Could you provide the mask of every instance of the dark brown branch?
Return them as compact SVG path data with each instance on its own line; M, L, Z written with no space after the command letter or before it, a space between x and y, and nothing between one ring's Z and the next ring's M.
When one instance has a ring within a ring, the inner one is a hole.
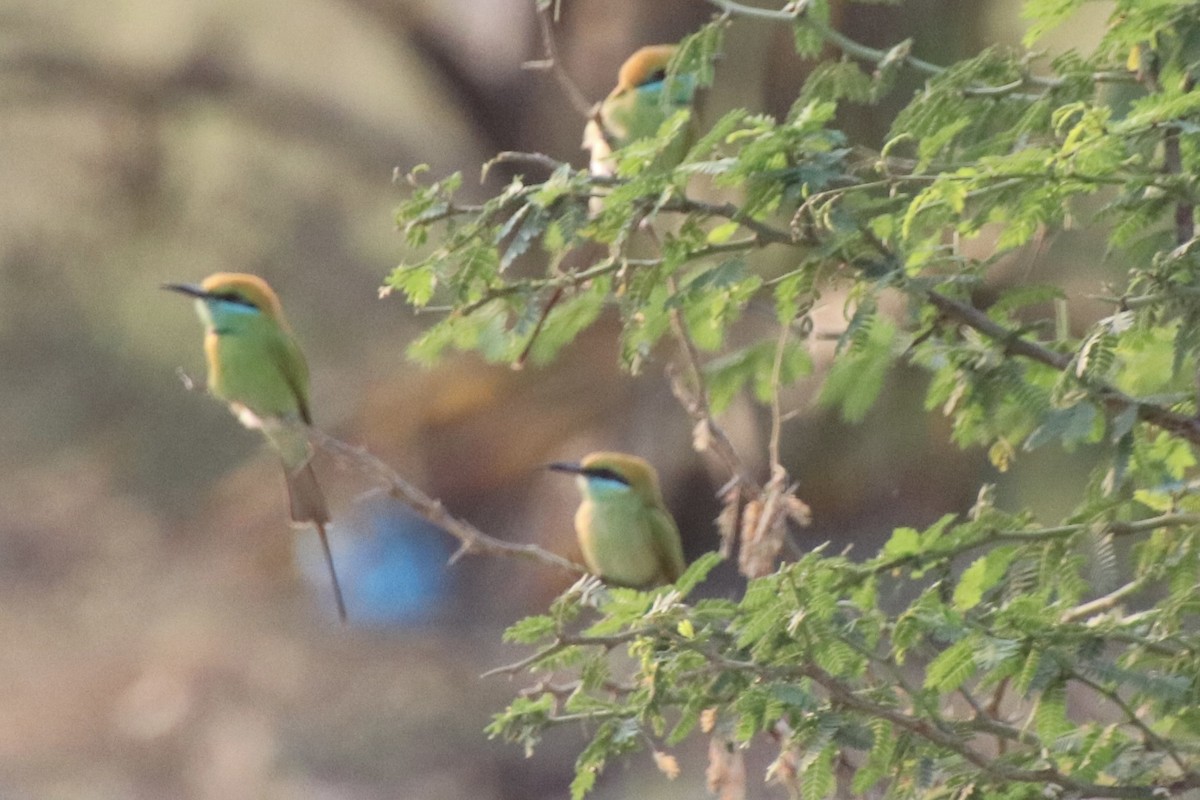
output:
M980 771L981 775L998 782L1015 782L1054 785L1083 797L1114 798L1129 800L1153 800L1167 794L1180 794L1200 785L1200 778L1190 773L1167 786L1147 785L1105 785L1084 783L1054 768L1027 769L1011 766L976 750L953 723L942 727L937 720L912 716L890 705L873 701L830 673L811 663L785 667L767 667L749 662L732 660L718 656L714 660L714 665L721 668L752 672L767 677L784 679L807 678L823 688L832 702L878 719L882 719L946 751L958 755ZM1032 734L1025 732L1017 741L1032 741ZM967 723L968 728L979 727L977 723Z
M1057 352L1025 338L997 323L977 308L934 291L929 291L923 296L945 316L966 325L1001 345L1006 353L1027 358L1060 371L1067 370L1073 360L1066 354ZM1180 436L1193 444L1200 445L1200 419L1175 412L1162 406L1136 400L1110 385L1095 381L1085 381L1084 385L1111 410L1118 412L1135 407L1139 419L1174 435Z
M1072 363L1071 355L1053 350L1026 338L991 319L987 314L971 305L933 290L923 292L923 298L947 317L976 330L1001 345L1006 353L1030 359L1059 371L1066 371ZM710 203L677 195L660 206L660 210L678 213L694 213L736 221L754 236L736 243L737 248L746 250L769 245L799 246L804 244L789 231L752 218L733 203ZM1200 419L1173 411L1163 406L1138 400L1105 383L1092 380L1082 383L1114 413L1136 407L1138 419L1200 446ZM497 159L528 161L552 170L562 163L543 155L533 154L503 153ZM684 401L698 421L704 408L702 403ZM880 243L876 243L885 258L893 255ZM617 266L615 262L604 265L604 270L609 271ZM481 302L490 302L494 294Z
M312 522L317 531L324 558L329 572L335 602L339 618L342 622L346 622L348 618L340 581L338 577L326 529L326 521L315 518Z
M1010 766L975 750L965 738L956 733L937 726L930 720L910 716L892 707L871 701L858 693L832 675L813 664L808 664L797 669L827 691L832 700L876 718L884 719L896 726L948 751L956 753L992 779L1000 781L1045 784L1051 784L1086 797L1126 798L1130 800L1149 800L1161 796L1163 787L1149 786L1102 785L1083 783L1053 768L1025 769Z
M675 197L660 206L661 210L680 213L696 213L724 218L736 222L754 234L757 245L778 244L795 245L800 241L787 231L757 220L746 214L738 207L732 203L715 204L684 197Z

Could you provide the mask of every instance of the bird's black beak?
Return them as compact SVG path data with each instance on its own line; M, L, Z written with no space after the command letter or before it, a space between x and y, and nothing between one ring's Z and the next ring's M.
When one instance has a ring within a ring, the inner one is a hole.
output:
M586 474L586 470L578 463L564 462L555 462L550 464L546 465L546 469L561 472L573 474Z
M160 285L161 289L177 292L183 294L197 298L203 299L208 297L209 293L199 286L192 284L169 283Z

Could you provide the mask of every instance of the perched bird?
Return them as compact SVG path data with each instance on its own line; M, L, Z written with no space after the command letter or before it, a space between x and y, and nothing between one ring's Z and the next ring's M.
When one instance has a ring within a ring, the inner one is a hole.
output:
M226 404L246 427L260 429L282 458L289 495L291 519L296 523L312 523L318 531L331 575L339 615L344 621L346 612L325 529L330 518L324 497L311 466L312 450L306 429L311 423L309 404L309 376L306 360L289 327L277 295L264 280L255 275L238 273L215 273L199 284L165 284L163 288L196 298L196 310L206 328L207 390Z
M691 105L695 91L695 83L691 75L677 75L667 86L667 66L678 48L672 44L645 46L631 55L621 66L616 86L605 99L594 107L591 118L585 127L582 148L591 152L590 171L595 176L612 177L616 167L612 154L613 150L623 147L635 140L655 135L662 123L673 113Z
M586 565L592 573L613 584L637 588L647 588L675 581L684 572L685 564L678 528L665 506L655 469L641 458L617 452L597 452L587 455L579 464L559 462L549 465L550 469L577 475L577 483L583 498L574 520L579 542Z

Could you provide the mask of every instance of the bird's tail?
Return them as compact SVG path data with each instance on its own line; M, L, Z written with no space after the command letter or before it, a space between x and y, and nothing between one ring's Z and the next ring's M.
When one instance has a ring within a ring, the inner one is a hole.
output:
M284 468L289 496L290 513L293 522L302 524L311 523L317 530L330 576L339 618L344 622L348 617L326 530L330 517L323 493L317 481L310 458L294 468L290 467L285 459Z
M305 461L299 467L290 468L285 461L284 467L289 496L291 518L295 523L327 523L330 517L323 493L318 483L310 461Z
M347 613L345 603L334 563L324 522L315 522L315 526L318 532L330 575L338 614L342 622L347 622Z
M261 422L260 427L282 460L288 490L291 519L298 524L329 522L330 518L324 496L311 465L313 454L306 427L295 421L288 420L266 419Z
M301 525L312 524L318 533L330 575L339 616L344 622L347 618L345 606L328 539L326 525L331 520L326 502L311 463L313 452L308 436L307 428L294 421L280 420L268 420L269 424L261 425L263 431L280 455L283 465L289 497L290 514L293 522Z

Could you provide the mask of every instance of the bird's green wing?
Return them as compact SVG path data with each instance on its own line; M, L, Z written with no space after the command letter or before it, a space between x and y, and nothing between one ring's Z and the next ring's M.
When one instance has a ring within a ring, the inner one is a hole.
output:
M669 116L692 105L694 90L694 79L688 75L676 76L670 87L661 82L641 87L618 96L606 99L601 110L601 118L607 123L605 132L615 146L622 147L634 140L654 136Z
M651 508L648 520L653 545L664 577L670 582L676 581L684 572L685 564L681 541L676 524L669 514L661 508Z
M273 351L268 361L276 365L284 381L290 389L295 400L296 408L300 418L308 425L312 424L308 395L309 375L306 360L300 348L292 338L281 332L280 334L271 338L270 345Z

